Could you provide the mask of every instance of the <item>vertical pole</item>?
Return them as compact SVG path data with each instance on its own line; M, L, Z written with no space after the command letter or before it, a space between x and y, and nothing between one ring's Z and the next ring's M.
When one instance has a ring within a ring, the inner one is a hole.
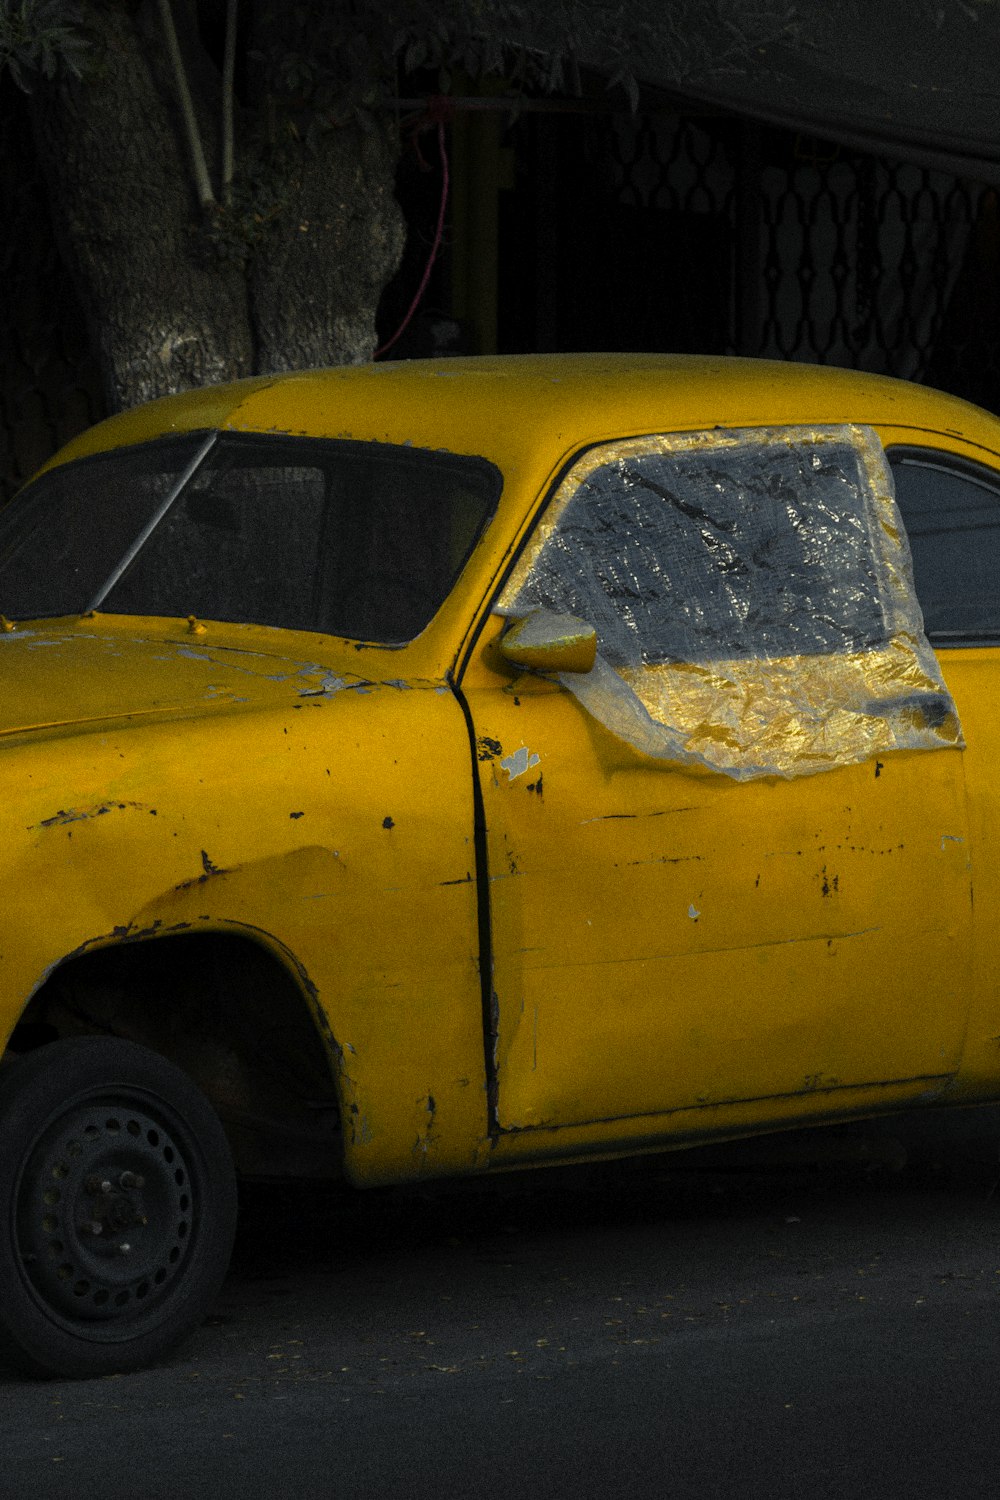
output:
M558 168L558 145L562 138L558 119L541 115L536 117L534 133L535 153L535 224L536 228L535 305L535 349L539 352L555 351L560 348L559 325L559 220L560 202Z
M482 354L495 353L497 349L498 315L498 216L500 116L493 111L472 114L469 120L472 176L469 222L469 263L468 268L469 310L477 351Z
M496 353L498 330L498 197L500 185L500 145L502 117L494 110L457 111L452 128L451 183L451 277L452 313L469 335L472 354Z
M468 271L470 228L469 222L470 178L469 115L458 110L453 117L451 129L451 199L449 221L449 264L451 279L451 315L467 330L470 324Z
M735 214L734 337L735 351L741 355L754 356L760 352L764 288L763 271L761 204L762 158L760 128L755 122L742 121L740 137Z

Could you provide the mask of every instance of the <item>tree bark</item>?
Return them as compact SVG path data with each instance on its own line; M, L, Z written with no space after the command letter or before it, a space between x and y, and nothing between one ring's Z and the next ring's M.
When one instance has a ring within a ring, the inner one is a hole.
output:
M222 188L222 78L198 39L195 13L178 0L171 7L189 93L187 122L178 101L177 58L171 71L157 0L95 0L88 8L88 31L95 47L85 80L63 80L40 87L31 100L33 130L63 255L78 285L112 410L198 385L264 372L366 361L375 350L375 314L381 293L401 259L406 227L393 194L397 143L392 123L349 123L318 132L315 146L287 146L288 170L278 173L279 191L272 224L243 259L240 224L226 207L200 205L191 168L192 135L204 142L205 173ZM266 96L257 109L258 130L270 107ZM215 222L222 233L216 238L205 231Z
M393 194L396 151L395 133L391 126L349 124L326 131L314 150L303 149L290 183L284 211L255 254L250 278L251 314L255 337L257 369L263 372L367 361L375 349L375 316L381 292L399 265L405 238L404 220Z
M130 9L113 3L93 7L87 18L97 58L85 81L50 84L33 96L32 118L36 145L48 182L57 232L89 319L93 347L100 360L111 410L189 387L249 374L254 364L244 269L211 256L198 232L198 206L179 130L153 75Z

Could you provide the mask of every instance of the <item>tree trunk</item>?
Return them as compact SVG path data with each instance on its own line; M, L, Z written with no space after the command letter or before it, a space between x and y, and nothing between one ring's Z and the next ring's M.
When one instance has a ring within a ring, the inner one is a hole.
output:
M381 292L399 265L405 237L403 217L393 195L396 150L395 133L390 126L349 124L324 133L314 150L302 150L280 220L273 226L255 255L250 279L251 311L256 347L256 368L263 372L367 361L375 349L375 316Z
M375 347L375 316L381 292L400 261L406 229L393 193L397 143L392 125L351 123L319 132L316 147L288 151L290 166L280 181L279 212L246 261L241 259L240 222L221 215L217 240L204 231L177 94L177 77L168 60L160 11L153 0L134 7L123 0L104 0L87 8L94 55L84 81L46 84L31 99L35 143L49 187L56 232L85 307L111 410L186 388L249 374L368 360ZM175 0L173 14L210 177L219 178L221 87L218 71L199 43L195 15Z
M198 210L183 142L150 67L130 7L106 5L92 7L87 22L98 55L84 82L62 82L44 87L33 96L32 118L37 150L48 181L56 229L89 319L93 347L102 365L111 410L200 384L247 375L254 365L244 269L213 256L198 233Z

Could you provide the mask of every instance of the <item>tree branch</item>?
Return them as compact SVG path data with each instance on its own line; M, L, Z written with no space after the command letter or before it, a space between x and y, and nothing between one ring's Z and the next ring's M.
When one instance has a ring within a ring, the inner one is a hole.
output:
M234 165L234 83L236 46L238 0L227 0L225 44L222 83L222 149L221 194L223 204L227 206L232 202L232 184Z
M183 124L191 156L192 166L199 203L203 209L213 208L218 204L212 187L198 125L172 15L170 0L157 0L169 57L173 68Z

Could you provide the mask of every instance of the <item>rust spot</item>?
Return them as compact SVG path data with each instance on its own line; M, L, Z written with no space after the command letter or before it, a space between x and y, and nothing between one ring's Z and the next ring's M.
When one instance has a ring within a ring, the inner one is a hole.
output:
M291 812L289 814L290 819L295 820L300 818L305 815L303 811L297 811Z
M526 788L527 792L533 792L542 798L543 794L543 776L540 774L536 782L528 784Z
M387 815L383 820L382 825L383 829L391 829L395 826L393 818Z
M477 755L480 762L493 760L502 754L502 746L498 740L482 736L477 742Z
M883 763L877 760L876 759L875 766L875 778L878 779L880 775L881 771L884 767Z

